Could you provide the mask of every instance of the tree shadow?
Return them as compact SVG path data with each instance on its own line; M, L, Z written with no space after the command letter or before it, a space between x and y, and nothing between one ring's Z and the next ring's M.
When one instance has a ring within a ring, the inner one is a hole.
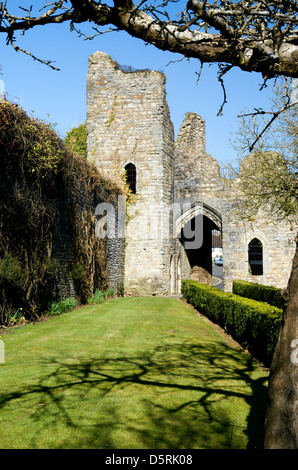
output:
M28 388L0 395L0 409L17 399L38 395L38 406L33 410L30 418L52 432L58 422L74 432L68 440L61 441L61 448L115 448L115 433L134 436L137 448L186 449L197 448L198 441L201 448L237 448L237 434L245 432L247 439L247 448L263 448L265 409L267 391L265 374L255 378L256 364L248 355L242 354L225 343L209 341L199 346L191 342L176 343L174 336L171 341L152 350L140 353L136 356L124 355L93 358L72 358L44 360L45 371L50 371L37 382ZM126 397L127 392L136 397L138 402L128 401L127 406L137 406L140 410L134 419L133 410L128 413L129 419L123 418L114 396L121 393ZM246 404L248 410L245 429L238 429L237 416L238 400ZM89 400L94 402L94 395L99 404L105 403L105 413L83 411ZM87 412L88 418L80 420L74 406L82 408L82 415ZM124 437L122 448L127 448Z

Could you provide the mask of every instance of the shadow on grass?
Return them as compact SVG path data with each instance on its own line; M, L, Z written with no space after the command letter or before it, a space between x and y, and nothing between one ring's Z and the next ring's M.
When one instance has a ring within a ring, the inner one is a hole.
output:
M202 448L237 448L237 433L242 433L246 434L247 448L263 448L264 417L267 389L265 384L267 376L252 377L256 366L249 356L241 354L224 343L207 342L203 346L190 343L177 343L173 342L133 357L128 355L103 357L94 359L68 358L62 361L53 359L44 362L45 371L50 371L39 382L26 389L0 396L0 409L18 398L34 400L35 393L38 404L32 412L30 419L52 432L57 423L70 431L71 437L56 441L54 448L115 448L115 436L118 432L117 444L119 449L119 434L123 433L121 448L132 448L131 439L135 439L137 448L183 449ZM241 402L247 410L245 428L238 429L237 412ZM126 443L125 435L133 436ZM118 400L128 401L120 406ZM88 408L88 403L92 403L93 411Z

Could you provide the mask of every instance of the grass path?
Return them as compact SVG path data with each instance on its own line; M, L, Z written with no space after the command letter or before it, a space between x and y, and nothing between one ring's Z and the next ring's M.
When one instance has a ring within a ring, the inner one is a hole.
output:
M44 448L161 449L205 449L263 447L263 427L267 380L267 373L246 355L230 346L213 328L177 299L163 298L117 298L102 304L84 307L37 324L26 325L12 330L2 338L5 344L5 364L0 365L0 448Z

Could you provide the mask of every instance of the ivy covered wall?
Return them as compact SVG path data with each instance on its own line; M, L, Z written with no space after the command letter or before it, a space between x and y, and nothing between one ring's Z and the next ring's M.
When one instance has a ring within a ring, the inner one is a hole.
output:
M83 303L97 288L106 289L111 281L107 265L107 256L112 257L106 238L99 238L96 234L96 222L95 207L102 202L111 202L117 209L117 200L121 190L100 174L93 164L71 152L48 124L30 117L16 105L3 100L0 104L0 324L6 325L9 316L21 308L25 318L29 320L35 319L45 312L50 301L69 296L73 296ZM112 249L119 254L117 261L121 279L121 263L124 263L124 241L119 239L119 244Z

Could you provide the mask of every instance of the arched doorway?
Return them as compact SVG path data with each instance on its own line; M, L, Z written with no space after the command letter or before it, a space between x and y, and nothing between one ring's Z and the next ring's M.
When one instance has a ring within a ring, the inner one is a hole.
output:
M222 226L220 214L208 205L200 203L193 203L192 207L188 207L176 220L176 231L178 239L184 248L188 263L190 272L190 277L195 280L202 283L212 285L212 233L216 230L221 231ZM191 247L191 240L190 236L193 232L200 244L194 243Z

